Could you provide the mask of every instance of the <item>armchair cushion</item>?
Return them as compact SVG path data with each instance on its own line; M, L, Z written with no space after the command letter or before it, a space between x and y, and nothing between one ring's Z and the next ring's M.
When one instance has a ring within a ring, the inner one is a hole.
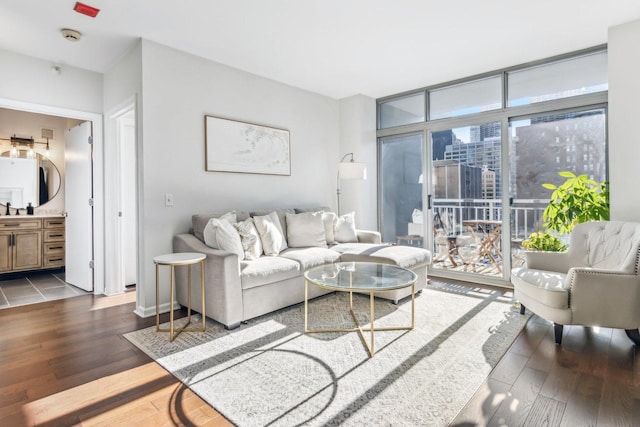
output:
M533 298L550 307L564 309L568 307L569 301L569 291L565 286L566 275L564 274L551 271L538 270L521 267L512 270L512 280L517 294L525 294L528 298Z

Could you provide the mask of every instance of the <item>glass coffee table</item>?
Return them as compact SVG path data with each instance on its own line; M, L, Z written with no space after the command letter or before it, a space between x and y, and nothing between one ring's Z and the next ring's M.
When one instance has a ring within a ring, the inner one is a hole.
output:
M415 283L418 276L410 270L387 264L359 262L341 262L311 268L305 272L304 327L304 333L339 332L358 332L371 357L375 355L374 340L374 331L402 330L413 330L415 321ZM336 291L349 292L349 310L357 327L352 328L332 329L308 329L308 288L309 284ZM411 326L375 327L374 296L376 292L394 290L411 287ZM370 313L370 326L366 329L361 327L353 310L353 292L369 293ZM365 332L370 332L370 341L366 339Z

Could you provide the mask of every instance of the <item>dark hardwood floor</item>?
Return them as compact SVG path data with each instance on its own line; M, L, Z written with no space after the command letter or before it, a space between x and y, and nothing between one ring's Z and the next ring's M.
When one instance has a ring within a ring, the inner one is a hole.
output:
M640 426L640 366L638 351L622 330L606 328L588 328L580 326L565 326L561 348L555 345L553 325L534 315L484 383L453 422L453 426Z
M175 425L216 426L230 425L223 417L157 364L122 337L123 333L154 325L155 318L141 319L134 314L134 292L112 297L96 297L89 295L0 310L0 426L28 426L116 425L171 426ZM455 426L514 425L537 426L640 426L640 364L636 357L636 349L621 330L566 327L562 348L555 345L552 325L534 316L472 399L453 422Z
M0 310L0 426L111 426L124 424L146 426L172 426L176 425L219 426L231 425L223 417L166 371L122 337L124 333L154 325L156 318L141 319L133 313L135 306L135 291L112 297L96 297L89 295ZM168 321L168 313L160 317L162 321Z

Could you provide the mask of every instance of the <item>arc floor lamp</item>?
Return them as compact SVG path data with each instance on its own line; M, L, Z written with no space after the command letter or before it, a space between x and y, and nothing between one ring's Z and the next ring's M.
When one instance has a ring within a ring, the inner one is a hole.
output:
M340 206L340 198L341 194L340 185L340 180L366 180L366 164L357 162L354 161L354 153L348 153L343 156L338 165L337 182L337 207L338 215L341 215ZM350 160L345 162L345 160L350 156Z

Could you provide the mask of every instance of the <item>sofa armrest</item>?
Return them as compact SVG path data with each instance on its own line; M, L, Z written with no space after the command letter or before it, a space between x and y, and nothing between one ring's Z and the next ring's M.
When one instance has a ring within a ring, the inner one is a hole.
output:
M640 306L640 277L634 274L629 274L613 270L582 268L570 268L565 284L570 288L570 306L573 317L573 323L589 326L603 326L626 329L636 329L640 327L640 311L636 308Z
M359 243L370 243L377 244L381 243L381 233L376 231L362 230L356 230L357 235Z
M570 261L568 254L564 252L528 251L523 252L527 268L532 269L559 272L566 275L570 267L569 263Z
M206 315L230 328L236 327L243 319L242 291L238 256L232 253L210 248L192 234L181 234L175 236L173 240L173 252L197 252L206 254L205 265L205 289ZM176 292L179 304L187 306L187 274L186 269L176 269ZM192 308L200 312L202 307L200 289L196 281L200 276L200 272L193 269L192 274L192 281L191 300Z

